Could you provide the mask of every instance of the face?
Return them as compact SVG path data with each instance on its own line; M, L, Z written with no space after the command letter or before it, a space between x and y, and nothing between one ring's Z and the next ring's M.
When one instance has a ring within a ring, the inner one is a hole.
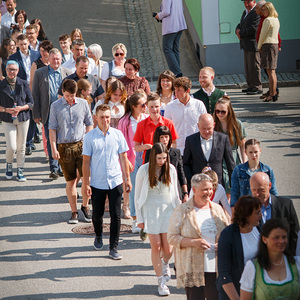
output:
M156 100L152 101L149 101L147 105L148 107L150 117L153 116L151 117L156 117L160 115L160 110L161 104L160 100Z
M17 5L15 4L13 0L7 0L6 3L6 7L8 12L12 13L15 9Z
M76 95L76 93L73 94L63 90L62 92L65 99L70 105L74 103Z
M268 17L269 16L269 12L267 8L266 7L262 7L261 11L264 17Z
M245 151L245 152L248 157L249 161L254 162L258 162L260 158L261 153L261 149L260 149L259 145L248 145Z
M260 199L262 203L267 203L269 199L270 194L269 192L271 187L271 183L269 183L266 181L264 181L250 180L250 188L253 196L256 197Z
M111 114L110 110L103 111L99 110L97 113L96 117L99 129L102 130L108 130L111 119Z
M161 84L161 88L164 90L168 90L168 91L172 90L172 81L167 78L162 78L160 84Z
M135 106L133 106L134 109L137 113L142 114L140 113L145 113L147 108L147 101L145 96L144 98L140 98L138 101L137 105Z
M26 40L22 40L18 41L18 46L20 50L23 54L27 54L28 52L29 43L28 39L24 39Z
M40 30L40 27L39 23L38 23L33 24L37 27L37 32L41 31Z
M37 40L37 32L33 29L26 29L26 34L30 43Z
M19 14L17 18L17 22L19 25L23 25L25 23L25 19L23 15L21 14Z
M76 31L73 35L73 40L81 39L81 37L79 33L79 32Z
M115 103L119 102L120 100L121 102L122 96L122 91L119 89L116 90L116 91L111 94L111 98L110 100Z
M69 39L65 40L59 41L61 49L64 51L66 51L70 50L71 42L71 41L72 40Z
M84 45L74 45L73 49L72 49L74 60L76 60L79 56L83 56L85 51L85 49Z
M19 70L17 65L11 64L7 66L6 69L8 78L13 79L17 76Z
M81 93L84 98L85 98L92 93L92 86L91 86L86 90L81 90Z
M201 137L207 140L213 135L214 127L215 123L211 120L202 119L198 124L199 131L201 135Z
M213 82L214 76L209 72L206 70L201 70L199 74L199 82L202 88L206 88L213 84Z
M77 74L79 78L84 78L86 75L88 71L89 62L80 61L78 65L76 63L76 74Z
M87 57L88 57L92 59L93 59L94 54L93 54L89 48L88 47L87 53Z
M167 153L160 153L162 154L157 154L156 157L156 164L158 167L162 167L166 162L167 160Z
M262 13L262 12L261 8L257 5L256 4L255 9L256 13L259 15L263 14Z
M175 97L180 100L182 100L186 98L187 97L188 97L190 90L189 88L186 92L185 89L182 87L175 87Z
M279 228L275 228L277 229L274 229L270 232L269 237L262 237L262 240L267 246L268 251L270 251L274 253L283 253L286 247L288 240L287 236L287 232L283 229Z
M56 70L60 67L62 59L61 53L59 52L55 54L51 53L50 57L49 55L49 59L50 67L55 70Z
M126 76L130 79L134 79L136 76L137 72L133 66L134 65L132 65L128 63L126 64L125 65L125 72Z
M161 135L159 139L159 142L162 143L167 147L168 147L168 142L169 144L170 139L169 135Z
M193 187L194 198L195 202L199 201L201 202L205 202L210 201L211 198L213 193L213 186L212 182L208 181L202 181L200 184Z
M116 61L121 61L125 58L125 54L122 49L118 48L115 53L114 56Z
M6 49L8 53L15 53L16 51L16 45L14 41L12 41L8 44L10 45L4 46Z
M251 215L248 217L247 222L249 226L254 227L259 225L259 221L260 221L262 215L261 212L261 208L257 208L259 209L254 209Z
M226 104L217 104L215 107L216 116L217 116L220 121L223 121L227 119L228 113L228 105Z
M42 57L43 58L41 59L48 60L49 56L49 52L44 49L45 48L40 47L40 50L39 50Z
M244 1L244 5L248 12L249 11L254 7L254 6L256 2L257 1Z

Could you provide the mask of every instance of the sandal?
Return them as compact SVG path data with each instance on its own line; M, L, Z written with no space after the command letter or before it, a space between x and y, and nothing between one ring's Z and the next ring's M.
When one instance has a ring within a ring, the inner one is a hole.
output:
M130 212L129 205L124 205L122 206L123 214L125 219L131 219L131 216Z
M269 95L269 96L264 99L263 102L269 102L273 101L273 97Z

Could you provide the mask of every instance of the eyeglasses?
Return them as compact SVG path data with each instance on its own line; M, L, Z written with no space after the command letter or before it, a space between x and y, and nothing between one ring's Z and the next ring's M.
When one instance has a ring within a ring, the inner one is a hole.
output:
M117 58L120 54L120 56L124 56L126 54L122 53L115 53L115 55Z
M9 72L17 72L19 70L17 69L13 69L7 68L6 70Z
M141 104L141 106L142 108L146 107L147 103L146 101L145 103Z
M216 108L215 112L216 114L220 114L224 115L228 112L227 111L221 110L217 110Z

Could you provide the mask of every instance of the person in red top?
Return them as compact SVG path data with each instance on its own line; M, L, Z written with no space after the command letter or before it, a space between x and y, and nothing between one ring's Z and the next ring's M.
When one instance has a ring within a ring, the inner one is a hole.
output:
M133 139L135 143L135 148L134 146L136 152L144 152L143 157L144 162L146 150L151 149L153 144L153 136L156 128L160 126L167 126L171 132L172 138L172 146L176 149L176 141L179 137L175 129L174 123L170 120L161 116L160 114L161 100L159 95L155 93L150 93L147 97L147 104L149 112L149 117L138 123L137 127L136 132Z
M261 7L267 2L265 1L260 1L256 3L255 9L256 13L260 16L260 22L257 29L256 38L257 43L258 43L262 27L264 21L266 17L264 16ZM281 51L281 45L282 41L279 32L278 34L278 51ZM267 98L269 96L270 92L269 89L267 92L263 94L260 98L263 99ZM279 94L278 83L276 87L276 92L279 97ZM265 72L268 76L266 69L264 69Z

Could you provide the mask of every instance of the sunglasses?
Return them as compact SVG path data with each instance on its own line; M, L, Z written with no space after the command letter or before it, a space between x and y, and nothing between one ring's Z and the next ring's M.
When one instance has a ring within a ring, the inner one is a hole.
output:
M122 53L115 53L115 55L117 58L120 54L120 56L124 56L126 54Z
M145 103L141 104L141 106L142 108L146 107L147 103L146 101Z
M224 115L228 112L227 111L221 110L217 110L216 108L215 112L216 114L220 114Z

